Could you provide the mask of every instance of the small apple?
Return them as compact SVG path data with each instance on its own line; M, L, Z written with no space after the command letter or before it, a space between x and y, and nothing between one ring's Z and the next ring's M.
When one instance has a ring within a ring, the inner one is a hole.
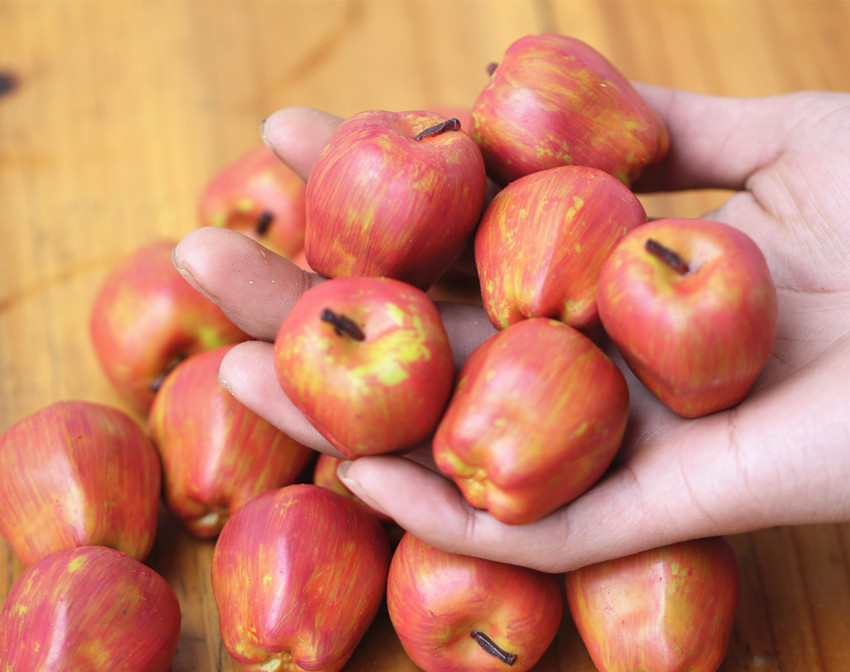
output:
M180 606L174 592L164 578L140 562L116 550L95 545L57 551L44 557L24 571L13 585L0 613L0 659L4 672L88 672L107 670L141 672L167 672L177 648L181 624Z
M222 640L227 652L246 670L271 670L335 672L345 665L383 603L390 556L389 542L381 523L360 504L325 488L310 484L297 484L260 494L237 510L225 525L215 545L212 562L212 587L218 610Z
M138 560L144 560L150 552L157 529L161 482L160 461L153 445L141 426L120 409L82 400L67 400L53 403L17 422L0 436L0 531L23 564L30 565L42 557L57 550L86 545L101 545L115 548Z
M598 292L598 306L602 324L634 373L665 405L683 417L694 418L734 406L746 397L770 355L776 335L778 315L776 291L766 260L757 244L743 232L723 223L702 219L659 219L634 230L617 245L601 271Z
M248 151L220 169L203 188L199 203L200 225L225 227L238 231L260 242L270 249L293 261L303 252L306 214L305 209L306 182L282 161L265 145Z
M602 170L581 166L563 166L544 170L519 178L500 191L488 205L475 236L475 254L484 307L492 324L498 329L530 317L553 317L587 333L598 331L599 321L596 300L598 279L602 266L615 245L631 230L648 220L640 200L616 178Z
M147 416L156 391L169 371L181 360L197 352L249 339L246 335L227 318L218 306L194 289L173 266L170 253L176 243L170 240L156 240L135 250L117 263L103 281L93 303L90 319L90 332L95 353L111 385L134 412Z
M515 672L524 672L532 668L554 640L559 628L563 611L563 601L560 582L555 575L504 563L442 551L406 533L399 542L392 559L387 582L387 603L390 620L407 654L416 665L426 672L498 672L509 669Z
M462 366L456 388L433 439L433 454L438 469L454 480L471 506L489 511L496 519L508 524L525 524L539 519L585 492L598 480L614 458L624 436L629 410L629 391L622 372L589 337L562 322L546 318L530 318L504 328L477 347Z
M395 279L371 277L339 277L314 285L298 300L281 325L274 344L274 366L279 383L288 397L327 440L346 457L404 451L429 437L437 425L450 394L454 375L452 350L436 305L422 290Z
M741 585L740 573L734 551L724 538L715 537L674 544L595 564L567 573L565 579L566 595L571 615L593 661L599 672L632 672L636 670L651 670L655 672L714 672L721 666L726 654L740 599Z
M191 533L200 538L216 537L230 515L252 497L266 491L294 483L315 453L299 443L239 402L218 382L218 371L225 354L233 348L232 344L193 355L179 364L164 382L154 400L149 419L149 430L162 460L165 503Z
M447 119L436 113L421 111L391 112L371 109L348 118L335 131L318 156L307 183L305 253L308 264L323 276L383 276L399 279L426 291L458 258L471 237L482 211L486 188L486 175L480 151L457 119Z
M573 37L550 33L523 36L508 47L501 62L490 66L490 79L473 104L470 134L479 145L491 179L504 185L526 174L561 165L582 165L598 168L610 173L628 185L639 175L644 167L663 158L669 147L669 135L661 119L616 67L591 46Z

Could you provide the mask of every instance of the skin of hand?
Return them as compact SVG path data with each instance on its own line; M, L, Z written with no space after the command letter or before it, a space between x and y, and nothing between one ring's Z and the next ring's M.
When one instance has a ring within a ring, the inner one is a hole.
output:
M447 550L557 572L691 538L745 532L771 526L850 521L850 257L850 93L800 92L761 98L723 98L639 84L639 90L664 119L672 137L669 157L647 170L633 189L644 192L707 188L732 190L729 200L705 217L735 225L753 238L765 253L778 291L779 323L774 352L748 398L735 408L690 421L677 417L646 392L613 351L609 352L629 380L632 407L629 425L620 454L605 476L584 495L535 523L512 527L468 506L455 485L433 469L428 445L409 455L364 457L339 468L348 488L422 540ZM239 400L296 438L322 452L335 453L283 394L274 376L271 344L285 314L304 290L321 281L238 233L208 226L189 233L174 250L174 263L187 279L258 340L234 347L221 365L220 380ZM284 108L263 121L262 137L281 159L306 178L318 152L341 119L309 108ZM458 365L494 331L480 307L443 303L441 309Z

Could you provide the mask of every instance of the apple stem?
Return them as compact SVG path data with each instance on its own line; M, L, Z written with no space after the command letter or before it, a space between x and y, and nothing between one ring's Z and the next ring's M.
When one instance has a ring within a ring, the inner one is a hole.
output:
M690 270L688 265L679 254L653 239L647 239L645 245L646 250L666 263L675 271L681 275L687 274Z
M165 366L157 377L153 380L151 382L149 386L150 391L156 394L162 386L165 380L174 369L182 362L187 359L189 355L185 353L179 353Z
M358 325L349 318L343 315L339 314L328 308L321 311L320 319L332 325L338 336L346 335L358 341L365 341L365 335Z
M415 136L414 140L419 141L426 137L441 134L448 131L458 131L461 127L460 121L456 118L452 118L427 128Z
M489 76L492 76L497 68L499 64L496 62L490 62L486 67L486 71Z
M475 630L471 632L471 637L476 640L481 647L488 653L508 665L512 665L517 661L517 654L507 652L496 644L488 635L479 630Z
M256 222L255 231L258 236L262 236L266 234L274 219L274 214L268 210L264 210L258 214Z

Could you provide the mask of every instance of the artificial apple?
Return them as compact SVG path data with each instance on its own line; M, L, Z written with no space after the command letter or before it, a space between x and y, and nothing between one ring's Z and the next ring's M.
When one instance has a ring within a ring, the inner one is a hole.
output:
M546 33L521 37L508 47L501 62L490 66L491 77L473 104L470 134L480 146L490 178L504 185L526 174L561 165L581 165L595 167L610 173L628 185L639 175L644 167L663 158L669 147L669 135L663 122L618 69L590 45L570 36Z
M248 151L223 167L211 178L202 191L199 203L200 225L226 227L248 235L272 250L291 260L297 259L303 253L305 222L305 200L306 182L279 159L270 148L262 146Z
M766 260L757 244L743 232L723 223L702 219L657 219L633 231L622 240L608 258L599 277L598 304L602 324L634 373L665 405L685 418L698 417L734 406L747 395L766 362L775 340L778 315L776 291Z
M371 277L339 277L322 282L305 291L282 322L274 344L274 366L279 383L288 397L327 440L347 458L406 450L432 435L450 394L454 375L453 354L437 307L423 291L396 279Z
M139 560L144 560L150 552L156 534L161 482L160 463L156 450L141 426L120 409L83 400L70 400L53 403L20 420L0 435L0 531L23 564L30 565L51 552L82 545L101 545L115 548Z
M259 493L294 483L315 453L246 407L219 383L218 371L224 356L235 346L231 344L193 355L179 364L167 378L154 399L149 420L149 430L162 460L165 503L191 533L200 538L215 537L234 510Z
M180 605L174 592L164 578L140 562L114 549L95 545L57 551L44 557L24 571L14 584L0 612L0 661L5 672L88 672L108 670L134 672L167 672L177 648L181 623Z
M498 329L530 317L553 317L585 332L595 332L599 326L596 298L598 277L603 264L618 241L629 231L647 221L645 210L636 196L616 178L602 170L581 166L559 166L521 177L501 190L488 205L475 235L475 254L484 307L492 324Z
M481 214L486 188L486 175L481 154L473 140L460 127L460 121L425 111L392 112L371 109L348 118L335 131L318 156L307 183L305 253L309 266L326 277L370 275L396 278L426 290L455 262L468 242Z
M271 670L335 672L346 664L383 602L390 555L389 541L381 523L361 505L328 489L310 484L296 484L261 494L243 505L226 523L216 543L212 561L212 587L218 610L222 641L227 651L246 670Z
M439 550L406 532L397 546L390 565L387 584L387 606L392 625L410 659L425 672L497 672L508 669L523 672L533 667L553 641L559 629L563 610L561 586L556 576L528 568Z
M633 672L637 670L650 670L654 672L716 672L725 657L740 599L741 579L734 550L724 538L715 537L674 544L595 564L567 573L565 578L566 594L570 613L598 672Z
M171 252L176 243L170 240L157 240L138 248L115 264L102 283L93 303L90 319L90 332L95 353L110 383L132 411L147 416L156 391L169 371L181 360L197 352L248 339L246 335L227 318L218 306L197 291L181 276L172 263Z
M327 454L319 454L314 467L313 482L316 485L327 488L337 493L351 498L367 508L370 512L381 520L387 522L392 519L382 512L378 511L367 504L348 489L338 476L337 472L337 468L344 459Z
M457 386L434 436L433 453L438 469L454 480L471 506L489 511L496 519L508 524L532 523L580 495L594 484L613 460L624 436L629 410L629 392L622 372L589 337L562 322L547 318L530 318L504 328L476 348L460 369Z

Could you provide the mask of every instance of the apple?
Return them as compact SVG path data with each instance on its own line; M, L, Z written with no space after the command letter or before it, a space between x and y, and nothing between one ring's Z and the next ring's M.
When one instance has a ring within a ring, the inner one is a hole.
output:
M439 550L407 532L399 542L390 565L387 584L387 605L391 622L407 654L416 665L426 672L499 672L509 668L515 672L523 672L532 668L554 640L559 628L563 611L562 586L555 575L523 567Z
M290 671L335 672L345 665L383 603L391 549L382 524L362 506L351 499L314 484L295 484L258 495L238 509L225 525L215 545L212 562L212 587L218 611L222 641L229 654L247 671L280 669Z
M778 315L776 290L765 257L756 243L747 234L726 224L704 219L657 219L633 231L617 245L601 271L598 290L598 305L601 322L626 362L643 384L670 409L687 418L698 417L734 406L746 397L770 355L776 335Z
M177 648L181 624L180 606L174 592L164 578L140 562L114 549L95 545L62 550L47 555L25 570L13 585L0 612L0 657L4 672L31 672L35 671L90 672L97 670L123 670L137 672L167 672Z
M596 332L600 326L596 302L597 285L602 266L615 245L631 230L647 221L646 213L639 199L615 177L599 169L582 166L561 166L543 170L517 179L499 192L486 208L475 237L475 255L484 307L492 324L499 329L529 317L553 317L585 332Z
M279 159L270 148L262 146L249 150L221 168L205 185L199 201L199 220L201 225L225 227L238 231L260 242L273 251L293 261L303 252L306 215L305 206L306 182Z
M319 454L314 466L313 483L316 485L327 488L341 495L349 497L364 506L374 515L384 522L388 522L392 519L382 512L378 511L367 504L348 489L338 476L337 468L344 459L333 456L329 454Z
M156 391L169 371L180 361L192 354L226 344L247 340L247 336L226 317L220 308L193 288L173 266L170 255L176 241L160 239L139 247L116 263L104 279L93 301L90 318L90 333L95 353L107 379L132 412L147 416Z
M741 585L740 573L734 551L721 536L678 543L587 566L565 574L565 587L569 610L581 637L596 667L599 672L632 672L636 670L651 670L655 672L716 672L725 658L740 599Z
M305 253L308 264L323 276L381 276L395 278L426 290L457 260L470 238L481 215L486 191L486 173L480 151L456 118L448 119L434 112L366 110L347 119L336 129L318 156L307 183Z
M453 355L442 320L434 302L422 290L399 280L366 276L332 278L312 287L300 297L280 326L274 345L274 367L279 383L290 400L337 450L348 458L407 450L429 437L437 426L450 394L454 375Z
M161 482L160 463L156 450L142 427L121 409L79 399L54 402L19 421L0 436L0 532L26 567L53 551L85 545L101 545L115 548L138 560L144 560L150 552L157 529Z
M314 453L242 404L219 384L218 371L223 358L235 346L231 344L193 355L179 364L167 378L154 399L148 425L151 436L159 452L163 466L164 498L168 507L192 534L200 538L216 537L230 515L252 497L266 491L294 483L308 464Z
M453 479L470 505L487 511L504 524L524 524L534 522L585 492L600 478L615 456L623 439L629 412L629 391L622 372L589 337L559 321L543 317L526 319L506 327L479 345L461 367L456 388L433 439L433 454L438 470Z
M598 168L610 173L628 185L641 173L644 167L663 158L669 148L669 135L662 120L617 68L593 47L571 36L546 33L524 36L509 45L500 63L489 65L490 78L473 103L470 134L480 147L490 178L502 186L524 175L560 165L582 165Z

